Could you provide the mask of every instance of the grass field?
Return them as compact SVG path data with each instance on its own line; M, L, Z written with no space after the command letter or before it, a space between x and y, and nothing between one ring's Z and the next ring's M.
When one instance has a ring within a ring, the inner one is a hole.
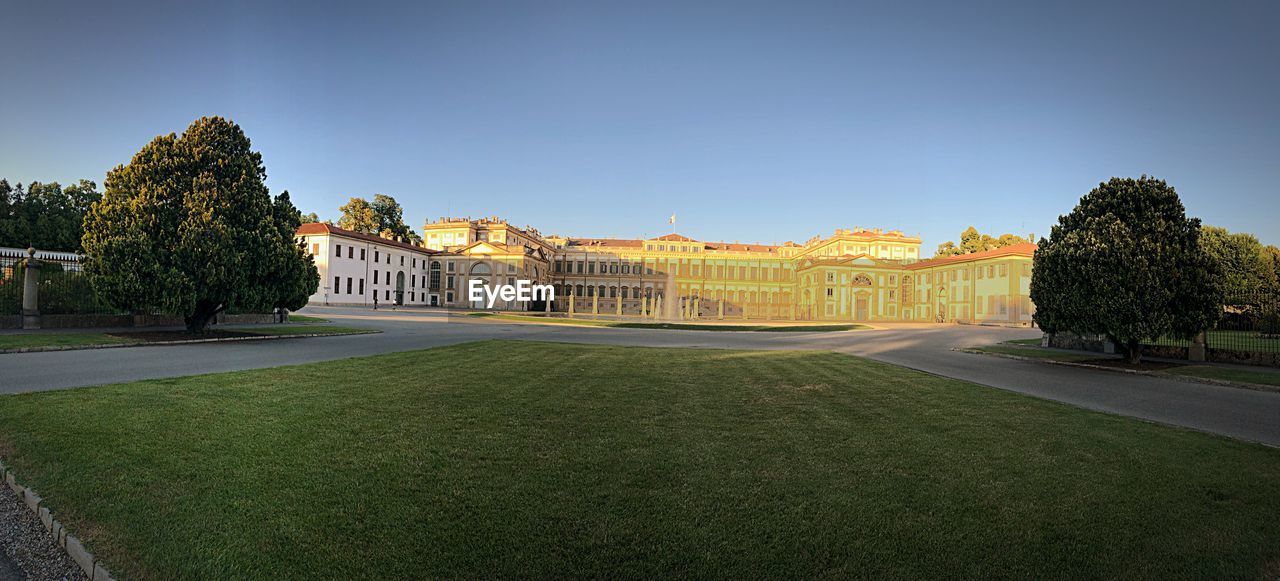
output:
M200 335L192 335L176 331L150 331L144 327L123 333L119 336L102 332L52 332L0 334L0 349L8 349L49 347L91 346L109 344L144 344L148 342L199 339ZM272 326L247 326L230 328L225 330L236 334L281 336L303 334L339 334L369 331L365 329L352 327L317 325L276 325ZM213 336L224 329L215 329Z
M335 334L368 332L369 329L354 327L326 325L277 325L279 326L243 327L237 328L233 330L258 335L271 335L276 336L302 334Z
M0 334L0 349L13 349L39 347L53 347L99 345L131 342L125 339L115 337L99 332L76 332L54 333L43 332L41 333Z
M688 577L836 577L1275 578L1280 569L1280 450L1080 409L847 356L827 353L655 349L492 341L358 359L0 398L0 454L93 549L123 578Z
M1165 373L1195 377L1207 378L1272 386L1280 386L1280 372L1202 365L1188 365L1167 370Z
M794 325L728 324L668 323L655 322L651 323L584 319L491 313L469 313L469 316L511 321L564 324L599 327L652 329L723 331L786 332L828 332L866 329L866 325L856 324L806 324Z
M985 353L1012 355L1036 359L1045 359L1059 361L1069 361L1074 362L1098 359L1105 356L1097 353L1087 352L1068 352L1046 349L1035 346L1022 346L1026 344L999 344L972 348L974 350Z

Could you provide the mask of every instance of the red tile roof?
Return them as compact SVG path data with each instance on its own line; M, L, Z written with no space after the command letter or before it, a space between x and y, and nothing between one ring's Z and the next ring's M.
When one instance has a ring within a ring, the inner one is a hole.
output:
M429 249L404 242L388 239L373 235L361 233L344 229L324 223L307 223L300 226L295 233L296 236L326 234L370 242L386 246L397 247L426 254L437 254L441 251Z
M716 242L712 243L706 243L705 247L709 250L742 251L763 252L774 252L779 247L774 245L758 244L726 243L724 242Z
M909 269L917 269L972 261L1007 256L1019 256L1032 257L1037 247L1036 243L1024 242L1000 248L973 253L934 258L914 263L905 267Z
M665 235L654 239L656 240L665 241L671 241L692 242L696 240L684 236L677 234L673 233L671 234Z

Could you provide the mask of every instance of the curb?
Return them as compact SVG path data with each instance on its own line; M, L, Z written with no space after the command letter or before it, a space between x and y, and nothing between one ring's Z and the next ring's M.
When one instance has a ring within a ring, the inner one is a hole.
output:
M958 348L951 348L952 351L1030 362L1081 368L1162 378L1189 383L1195 383L1247 389L1255 391L1280 392L1280 388L1268 385L1182 375L1142 370L1127 369L1090 364L1081 362L1063 361L1044 358L1035 358L1009 354L982 351L975 348Z
M80 540L69 533L63 524L54 518L53 513L46 507L42 506L43 500L35 491L18 483L13 472L0 460L0 476L8 487L38 516L46 531L53 536L56 545L62 548L91 581L115 581L106 566L84 547Z
M28 347L0 349L0 355L6 354L23 353L104 349L146 346L163 346L223 342L273 340L297 338L330 337L382 333L376 330L335 333L310 333L300 334L213 338L151 342L139 341L93 345L75 345Z

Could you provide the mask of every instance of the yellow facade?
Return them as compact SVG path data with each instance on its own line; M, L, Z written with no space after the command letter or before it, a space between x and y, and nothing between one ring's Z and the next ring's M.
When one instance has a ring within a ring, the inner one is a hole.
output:
M675 234L648 239L600 239L542 236L533 227L518 228L496 217L475 220L444 218L424 225L424 246L437 252L431 267L440 269L437 286L431 287L432 303L452 307L480 307L466 301L466 282L475 277L489 284L502 284L520 278L554 286L558 301L534 307L578 314L648 316L675 313L682 319L749 319L839 321L945 321L1029 325L1033 308L1028 297L1033 244L1025 244L957 257L920 260L920 238L881 229L842 229L827 237L815 237L802 244L767 245L700 241Z

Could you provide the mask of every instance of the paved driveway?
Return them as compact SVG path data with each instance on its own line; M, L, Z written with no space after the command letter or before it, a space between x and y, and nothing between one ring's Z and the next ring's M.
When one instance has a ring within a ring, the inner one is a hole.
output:
M0 393L48 390L127 381L287 365L424 348L492 338L664 347L696 347L758 349L822 349L862 356L946 376L1080 406L1280 446L1280 393L1250 390L996 358L956 352L950 348L1038 336L1035 330L943 325L895 325L876 330L847 333L765 333L615 329L568 326L515 324L447 316L440 312L411 310L393 312L335 308L310 308L305 312L332 319L336 323L381 329L382 334L337 337L0 355Z

